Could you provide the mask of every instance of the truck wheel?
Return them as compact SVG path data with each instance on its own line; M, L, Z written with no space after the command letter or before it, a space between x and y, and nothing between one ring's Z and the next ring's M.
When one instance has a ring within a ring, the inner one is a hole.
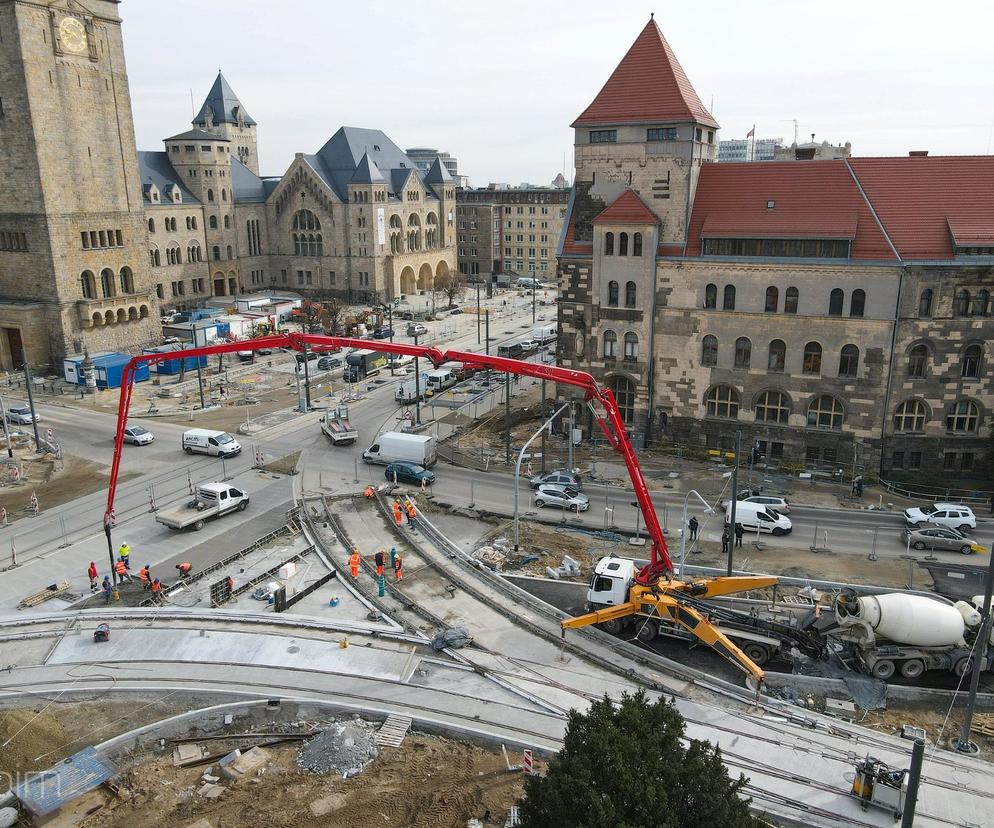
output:
M960 553L966 555L971 554L972 550L971 545L962 545L959 550Z
M197 531L201 530L205 526L205 521L202 519L198 519L193 525L194 530Z
M923 550L926 548L926 544L921 541L917 541L912 545L914 549L919 550Z
M953 664L952 672L958 677L962 677L972 671L973 664L972 663L973 660L971 656L963 656Z
M238 508L237 506L238 511L244 511L248 504L248 502L244 500L239 503Z
M656 622L651 619L644 620L635 618L636 637L643 643L649 643L658 635L658 628Z
M917 679L924 673L925 669L924 663L919 659L909 659L901 663L900 671L902 676L909 679Z
M606 632L613 635L616 635L622 631L624 624L621 619L611 619L600 624L599 626Z
M770 660L770 652L768 647L761 643L753 642L745 645L742 649L746 656L758 666L763 666Z
M184 450L187 454L191 454L193 453L193 449L191 447L187 446L185 448L184 446Z
M871 669L872 675L878 679L885 680L893 676L895 672L895 665L893 661L887 659L883 659L876 662Z

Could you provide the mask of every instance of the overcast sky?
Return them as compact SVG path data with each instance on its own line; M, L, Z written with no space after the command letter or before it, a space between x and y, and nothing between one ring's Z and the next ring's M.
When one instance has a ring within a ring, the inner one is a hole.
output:
M943 5L915 0L847 0L800 6L793 0L713 0L707 3L505 0L488 4L450 0L362 3L316 0L276 3L271 0L126 0L120 5L139 149L162 149L161 139L187 128L191 117L191 91L198 110L220 67L251 116L257 120L262 173L281 175L297 152L314 152L342 125L383 129L400 147L429 146L453 153L474 187L492 182L547 184L564 166L571 180L572 120L588 105L655 10L660 25L705 105L712 106L724 138L742 137L755 122L757 137L793 138L796 117L801 140L851 141L856 155L902 155L915 148L935 154L985 154L993 151L994 3L953 0Z

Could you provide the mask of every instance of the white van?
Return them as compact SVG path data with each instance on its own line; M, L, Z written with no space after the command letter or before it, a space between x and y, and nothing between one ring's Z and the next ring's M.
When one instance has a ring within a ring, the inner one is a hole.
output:
M192 429L184 432L182 439L182 448L187 454L201 453L213 456L228 457L238 455L241 451L241 445L227 432L202 429Z
M746 533L757 530L779 536L789 534L792 530L792 524L789 518L763 504L739 500L736 504L736 522L742 525ZM725 521L727 525L730 521L731 511L730 506L726 510Z
M449 369L439 369L426 373L428 387L433 393L437 393L455 385L458 380L454 371Z

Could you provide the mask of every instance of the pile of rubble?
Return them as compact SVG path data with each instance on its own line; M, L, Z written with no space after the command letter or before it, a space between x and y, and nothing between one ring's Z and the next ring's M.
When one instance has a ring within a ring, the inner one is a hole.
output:
M348 721L334 723L301 747L297 760L298 765L305 770L316 773L336 772L347 778L358 774L376 757L378 752L374 739L374 726L356 717Z

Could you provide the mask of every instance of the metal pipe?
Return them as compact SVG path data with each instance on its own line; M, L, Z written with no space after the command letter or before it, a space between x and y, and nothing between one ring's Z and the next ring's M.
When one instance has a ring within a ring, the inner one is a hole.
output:
M307 343L303 343L303 347L304 389L305 396L304 399L304 405L303 414L310 410L311 405L309 379L309 375L308 356L309 356Z
M728 527L729 539L727 554L727 560L726 575L731 576L733 568L733 555L735 535L736 515L736 507L738 492L738 474L739 456L741 440L741 430L736 430L735 452L735 456L731 482L732 488Z
M11 460L14 457L8 427L4 403L2 397L0 397L0 421L2 425L7 445L8 456Z
M957 751L971 753L978 752L978 746L970 741L970 732L976 705L976 699L980 676L984 666L990 639L992 620L991 612L992 598L994 591L994 566L989 561L985 584L985 588L982 615L984 619L979 634L974 652L970 687L963 726L956 747Z
M517 552L519 547L519 482L521 465L525 452L534 440L552 426L554 420L568 404L567 403L550 416L525 443L519 453L515 468L514 489L514 514L513 518L514 540L514 551ZM473 499L472 484L471 480L471 500Z
M28 362L27 350L23 350L24 360L23 367L28 400L32 418L32 424L34 433L36 452L43 451L40 442L37 421L37 416L35 412L31 383L31 377Z
M920 738L915 738L913 746L911 768L910 768L901 824L902 828L913 828L921 776L923 762L925 742Z
M505 433L506 455L506 463L510 464L511 456L510 418L510 376L509 372L505 372Z

